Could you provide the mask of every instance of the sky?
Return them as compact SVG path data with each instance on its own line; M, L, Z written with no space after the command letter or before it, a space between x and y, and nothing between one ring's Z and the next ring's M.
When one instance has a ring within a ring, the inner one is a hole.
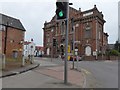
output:
M43 31L44 23L45 21L49 22L55 14L56 6L56 0L21 0L0 0L0 13L2 13L15 18L19 19L22 23L26 30L25 36L25 40L30 41L31 38L33 38L36 45L44 46L43 45ZM91 1L85 0L69 0L70 3L72 3L74 4L70 6L78 10L80 7L82 11L83 11L91 9L96 5L99 11L102 11L104 18L106 22L104 25L104 32L108 33L109 34L108 43L111 44L116 42L117 39L118 41L118 1L120 0L98 0L100 1L94 0L89 0Z

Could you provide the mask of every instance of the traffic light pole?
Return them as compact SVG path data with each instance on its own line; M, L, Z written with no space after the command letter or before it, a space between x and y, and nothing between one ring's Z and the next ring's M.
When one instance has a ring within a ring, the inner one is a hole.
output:
M60 20L66 20L66 24L65 37L65 53L64 66L64 84L67 84L67 69L68 65L67 67L68 55L68 37L69 23L69 0L57 0L56 5L57 9L56 7L56 12L57 18L55 19ZM70 5L71 5L71 4L70 3Z
M68 69L67 71L68 64L67 66L68 56L68 37L69 23L69 0L67 3L67 12L66 25L66 30L65 34L66 32L65 39L66 39L65 42L65 58L64 71L64 84L67 84L68 79L67 78Z

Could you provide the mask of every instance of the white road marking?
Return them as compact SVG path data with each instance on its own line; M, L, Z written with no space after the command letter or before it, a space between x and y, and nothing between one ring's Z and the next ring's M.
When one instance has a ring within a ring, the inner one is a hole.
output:
M92 73L88 71L85 69L81 69L84 73L89 74L90 74Z

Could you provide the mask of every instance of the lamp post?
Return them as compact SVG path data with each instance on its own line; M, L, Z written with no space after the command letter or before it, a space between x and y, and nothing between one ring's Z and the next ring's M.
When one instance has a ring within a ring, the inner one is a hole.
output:
M74 69L74 63L75 51L75 45L76 43L80 43L80 41L76 41L75 34L75 28L76 28L80 25L78 24L77 23L74 27L73 19L72 21L72 25L73 35L73 65L72 69Z
M6 52L7 42L7 38L8 26L8 21L5 27L5 33L4 44L4 48L3 61L3 67L1 68L5 69L6 59Z
M51 43L51 61L52 63L53 53L53 29L51 29L51 36L52 36L51 40L52 38Z
M30 48L31 50L31 55L29 56L31 56L30 60L32 65L33 63L33 47L32 44Z
M34 56L34 45L36 44L33 43L33 39L31 39L30 52L31 52L30 55L30 60L32 65L34 62L33 60Z
M75 32L74 21L72 17L71 21L72 25L73 37L73 65L72 69L74 69L74 62L75 50L75 42L74 44L75 40Z
M97 38L98 32L98 25L97 16L96 18L96 61L98 58L98 36Z
M22 39L20 42L22 45L22 49L23 47L22 52L22 66L25 66L25 62L24 51L24 41Z

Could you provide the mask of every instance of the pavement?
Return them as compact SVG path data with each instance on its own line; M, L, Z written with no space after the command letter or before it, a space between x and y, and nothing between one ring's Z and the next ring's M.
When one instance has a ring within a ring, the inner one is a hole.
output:
M33 71L37 72L43 75L47 76L51 78L51 77L54 78L59 81L60 80L62 80L64 83L64 65L60 64L62 65L58 65L52 62L46 61L48 60L40 59L39 62L40 60L40 65L38 62L24 67L19 68L9 71L5 71L2 73L2 77L1 75L0 78L2 78L14 75L20 74L33 69ZM80 70L72 69L71 68L72 66L69 62L68 64L68 83L69 83L76 86L80 88L84 88L86 84L85 77L84 73ZM37 61L38 61L38 60L34 60ZM53 85L55 85L54 83Z
M16 67L14 66L11 68L13 69L8 69L2 70L2 74L0 74L0 78L2 78L15 75L20 74L33 69L38 67L40 65L38 63L34 63L34 64L23 66L25 67L20 66ZM17 63L17 65L18 65L18 64ZM13 68L14 67L14 70Z
M85 79L84 74L80 71L71 69L71 67L69 64L68 69L68 77L67 75L68 79L68 83L82 87L85 87L85 81L84 83ZM39 71L38 72L44 75L46 75L53 78L64 81L64 66L59 66L55 67L51 67L42 69Z

